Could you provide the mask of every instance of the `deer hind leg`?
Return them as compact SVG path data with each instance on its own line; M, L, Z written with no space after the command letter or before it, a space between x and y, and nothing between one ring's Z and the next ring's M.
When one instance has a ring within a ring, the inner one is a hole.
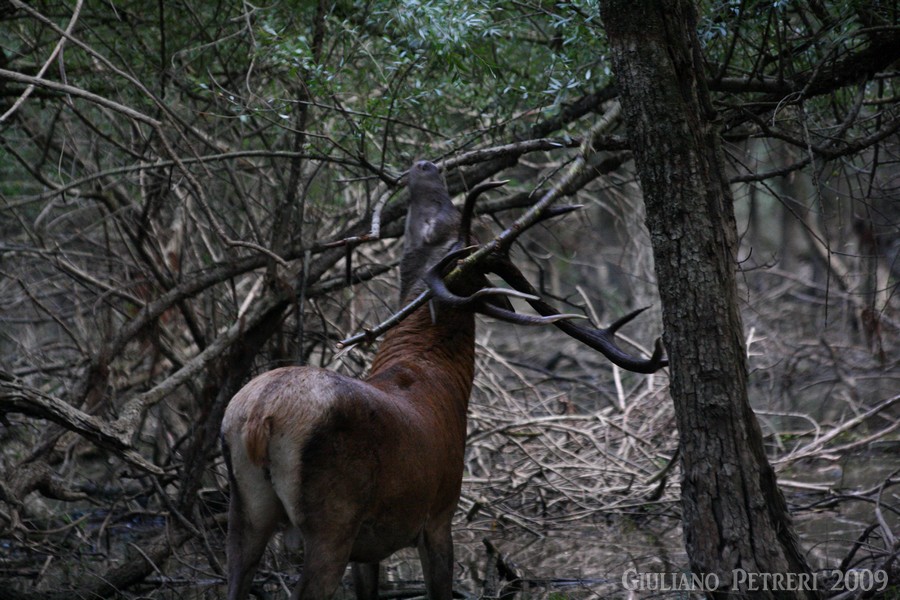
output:
M251 523L240 514L240 502L231 501L229 512L229 527L226 544L228 576L228 600L243 600L247 597L253 582L253 577L270 538L278 524L278 519L269 519L261 523Z
M449 518L436 523L427 523L418 540L418 551L423 569L427 593L429 600L451 600L452 596L453 568L454 564L450 520Z
M304 562L299 583L292 593L291 600L326 600L331 599L339 585L348 565L353 542L354 532L352 528L336 527L329 531L304 532Z
M355 593L357 600L378 600L379 563L359 563L355 562L351 564L353 575Z
M258 564L273 533L286 518L283 508L260 468L242 472L240 483L229 466L230 492L228 523L226 542L228 582L228 600L244 600L248 596Z

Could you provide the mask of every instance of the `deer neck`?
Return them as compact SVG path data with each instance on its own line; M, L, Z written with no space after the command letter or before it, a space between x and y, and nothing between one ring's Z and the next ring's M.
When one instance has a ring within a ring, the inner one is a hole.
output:
M474 339L475 335L474 314L469 310L452 308L445 305L438 305L433 313L427 304L416 311L402 323L387 333L373 361L367 381L378 387L394 387L401 390L418 386L439 390L439 394L430 393L415 396L429 398L441 398L441 402L453 404L464 420L474 374Z

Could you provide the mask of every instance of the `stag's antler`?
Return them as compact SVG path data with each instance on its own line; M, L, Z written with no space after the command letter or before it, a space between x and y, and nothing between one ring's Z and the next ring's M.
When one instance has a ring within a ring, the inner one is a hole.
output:
M474 206L477 199L483 192L505 185L509 180L502 180L500 181L493 181L483 182L475 186L467 195L462 211L461 225L459 232L459 243L464 246L470 245L470 237L471 221L474 214Z
M568 335L597 350L613 363L626 370L639 373L652 373L668 365L668 360L663 357L663 346L660 338L656 339L654 353L648 360L631 355L619 348L615 341L616 331L647 309L644 307L633 311L619 318L606 328L583 327L566 320L553 321L553 325L562 330ZM515 289L528 295L525 299L539 314L547 316L558 313L557 309L535 296L537 292L517 267L505 255L492 255L487 265L492 272L498 275Z
M529 302L540 302L539 296L531 293L515 289L491 287L484 287L467 296L460 296L450 291L443 278L448 267L454 262L476 250L478 246L470 246L452 251L435 265L426 271L423 280L435 296L444 303L455 306L461 306L474 304L481 299L488 297L511 297L523 299ZM526 325L540 325L551 324L563 319L581 319L586 317L576 314L561 314L556 311L541 316L525 315L514 312L511 307L507 309L493 303L483 302L478 302L475 309L479 312L509 322Z
M531 325L552 324L570 336L597 350L613 363L626 370L639 373L652 373L668 365L668 360L662 356L664 352L661 339L657 338L653 355L648 359L638 357L625 352L616 344L615 337L617 330L643 312L646 308L637 309L618 319L606 328L583 327L571 322L572 318L584 318L583 315L562 314L554 307L540 299L538 292L508 257L509 243L491 253L476 267L484 273L494 273L508 283L514 290L486 287L468 296L459 296L450 291L443 279L446 269L455 261L473 252L477 247L468 246L470 223L477 197L485 191L504 185L504 182L485 182L473 188L466 198L458 243L455 249L425 274L424 280L434 295L443 302L458 306L471 304L476 311L508 322ZM485 301L486 296L518 297L528 302L541 316L523 315L494 303ZM581 206L548 207L536 222L556 217L577 209ZM515 233L510 239L511 243L524 229Z

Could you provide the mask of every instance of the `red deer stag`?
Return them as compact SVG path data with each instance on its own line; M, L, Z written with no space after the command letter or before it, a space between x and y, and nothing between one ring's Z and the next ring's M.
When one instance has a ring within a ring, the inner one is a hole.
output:
M273 532L286 524L298 528L304 543L304 567L292 599L323 599L332 597L350 561L358 599L377 599L378 563L402 547L417 546L430 599L451 600L453 563L451 520L459 499L463 469L467 406L474 375L474 315L476 311L517 322L553 322L627 369L650 373L666 364L660 347L651 359L643 360L628 356L613 344L614 329L635 315L631 314L608 331L576 326L561 320L554 309L529 294L528 299L545 318L515 314L499 290L483 290L487 280L482 271L456 278L450 291L440 278L442 270L465 251L453 251L468 239L468 224L453 205L437 166L424 160L413 164L408 176L410 197L401 265L401 300L408 301L431 286L435 294L430 307L424 305L387 333L364 381L309 366L281 368L259 375L238 392L228 405L221 428L231 492L227 542L228 599L243 600L248 594L256 567ZM488 267L517 288L535 293L506 257L494 257ZM498 184L485 184L469 193L467 215L477 194Z

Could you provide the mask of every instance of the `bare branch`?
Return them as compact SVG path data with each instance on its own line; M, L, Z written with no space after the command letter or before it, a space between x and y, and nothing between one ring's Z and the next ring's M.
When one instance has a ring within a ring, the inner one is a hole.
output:
M128 117L155 127L161 124L158 120L148 116L136 110L104 97L73 86L52 81L0 68L0 79L19 82L55 91L84 99L122 114Z
M130 440L134 429L123 429L115 424L111 424L79 410L53 396L48 395L28 386L19 380L0 373L0 413L20 413L49 420L81 435L99 446L109 450L133 466L155 475L162 475L164 471L146 460L133 447Z

